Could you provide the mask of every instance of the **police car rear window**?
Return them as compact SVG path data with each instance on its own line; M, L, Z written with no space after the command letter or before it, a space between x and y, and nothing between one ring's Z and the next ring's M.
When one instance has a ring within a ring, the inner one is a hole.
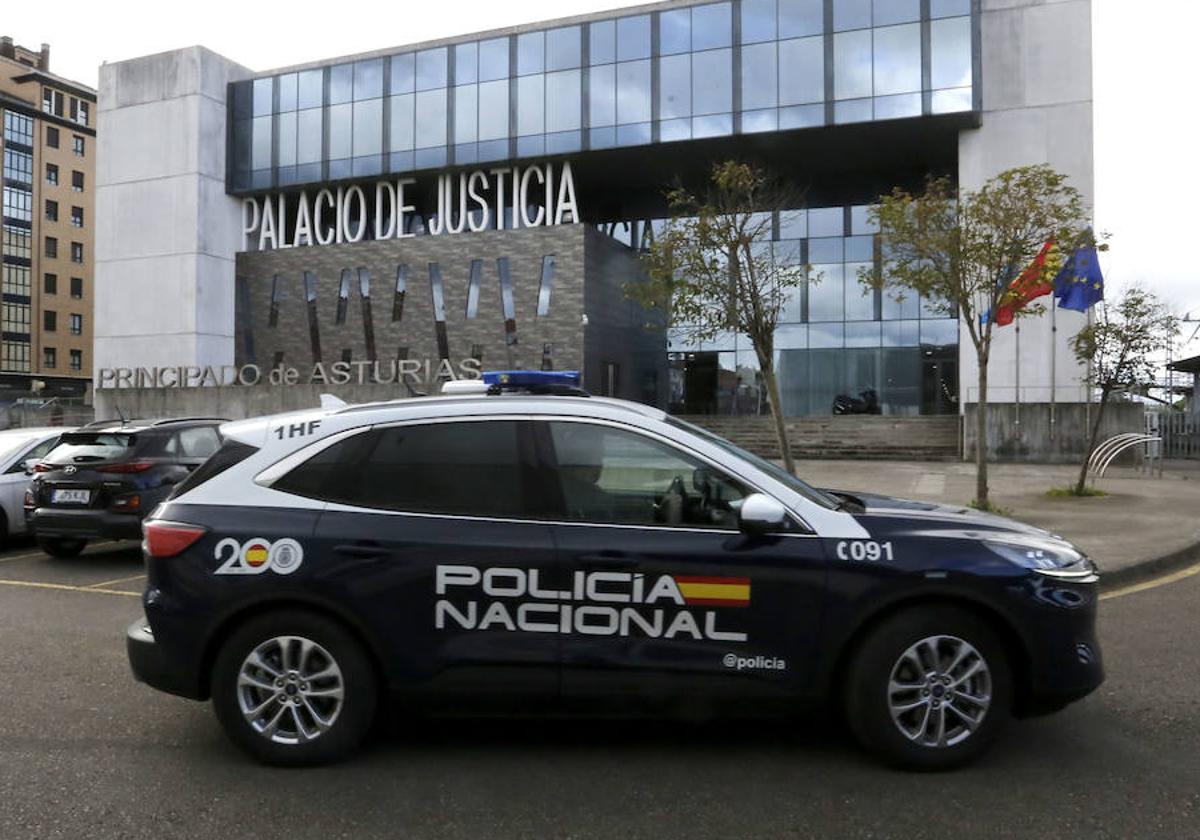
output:
M257 452L259 448L234 440L227 440L217 451L185 478L169 496L175 498L193 489L239 463Z

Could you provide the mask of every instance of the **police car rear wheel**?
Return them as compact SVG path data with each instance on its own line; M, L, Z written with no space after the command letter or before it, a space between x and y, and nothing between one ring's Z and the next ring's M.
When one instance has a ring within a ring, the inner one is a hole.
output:
M885 620L862 642L849 670L846 701L849 724L860 742L891 762L916 769L941 769L960 765L978 756L992 741L1007 718L1011 707L1011 677L1003 646L990 627L962 609L945 606L910 609Z
M337 623L316 614L276 613L253 619L235 631L219 652L213 671L213 700L215 713L232 741L265 763L289 765L314 764L338 760L359 745L374 719L377 690L371 666L359 643Z

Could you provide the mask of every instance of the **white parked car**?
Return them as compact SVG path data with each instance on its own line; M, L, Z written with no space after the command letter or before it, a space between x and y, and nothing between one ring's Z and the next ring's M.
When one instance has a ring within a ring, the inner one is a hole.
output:
M30 476L25 467L28 461L41 459L56 446L62 434L70 429L59 427L12 429L0 431L0 543L12 535L23 534L27 531L23 507L25 492L30 483Z

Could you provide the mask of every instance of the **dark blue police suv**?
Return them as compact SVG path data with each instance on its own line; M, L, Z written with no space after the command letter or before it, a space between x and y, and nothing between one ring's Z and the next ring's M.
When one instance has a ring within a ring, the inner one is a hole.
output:
M194 699L209 699L231 739L261 761L304 765L338 759L360 744L385 700L441 710L603 713L706 707L716 713L800 707L813 699L837 703L860 742L894 764L922 768L953 767L981 753L1009 717L1054 711L1094 690L1104 679L1094 628L1099 580L1090 561L1064 540L1041 530L966 509L817 490L718 437L645 406L603 398L525 394L436 397L305 412L226 424L222 449L186 479L143 525L148 574L143 617L128 629L126 646L136 678L164 691Z

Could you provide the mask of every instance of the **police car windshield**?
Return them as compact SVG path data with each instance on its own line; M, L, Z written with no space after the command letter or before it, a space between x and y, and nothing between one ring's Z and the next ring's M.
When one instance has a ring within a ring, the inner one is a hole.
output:
M699 437L733 455L748 462L800 495L813 502L829 509L839 509L840 503L836 498L808 484L785 471L781 466L754 454L703 428L669 415L666 421Z

